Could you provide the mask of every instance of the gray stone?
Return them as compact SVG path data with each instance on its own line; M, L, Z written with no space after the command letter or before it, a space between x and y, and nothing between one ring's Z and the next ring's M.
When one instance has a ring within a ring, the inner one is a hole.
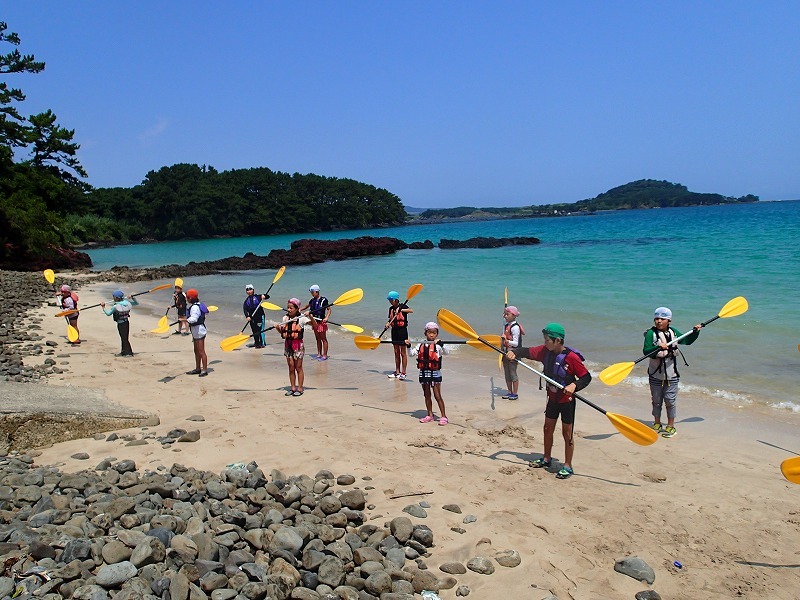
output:
M427 512L418 504L413 504L401 509L405 512L415 517L420 518L427 518Z
M132 553L132 549L118 540L112 540L104 545L101 552L103 560L109 565L117 564L130 559Z
M272 539L269 544L268 549L271 552L275 550L280 550L285 551L295 556L299 556L303 543L303 539L299 532L293 527L282 527L276 531Z
M466 574L466 567L462 563L456 562L449 562L441 565L439 569L445 573L455 575L462 574Z
M365 589L370 593L374 595L379 596L384 593L388 593L392 591L392 581L389 575L384 571L379 571L374 573L367 578L365 582Z
M447 504L442 506L443 510L447 510L447 511L455 513L460 514L462 513L461 509L458 505L454 504Z
M343 493L338 497L343 506L349 509L359 511L364 509L366 505L366 499L361 489L355 489Z
M318 571L318 575L320 583L328 585L334 588L340 585L344 581L345 575L344 564L338 557L332 556L326 556L320 564Z
M505 550L498 552L495 556L495 560L502 566L511 568L519 566L521 562L520 554L514 550Z
M178 442L197 442L200 438L200 434L199 430L194 430L186 433L178 438Z
M86 460L90 458L89 454L84 452L81 452L71 455L71 458L78 460Z
M468 585L462 585L457 588L456 592L456 596L460 597L464 597L469 595L471 591Z
M137 568L147 565L163 561L166 555L166 550L164 544L157 538L146 536L144 540L137 544L132 553L130 560Z
M351 485L355 483L355 476L348 474L344 474L337 477L336 481L338 485L346 486Z
M390 523L390 531L400 544L405 544L412 536L414 528L412 521L406 517L401 517L394 518Z
M473 515L468 515L464 517L463 522L465 524L473 523L477 521L477 517Z
M627 557L622 559L617 560L614 567L615 571L629 576L637 580L645 582L652 585L655 579L655 574L653 570L645 561L638 557Z
M466 565L467 569L480 574L487 575L491 575L495 570L494 566L488 558L478 556L469 560Z
M635 596L635 600L661 600L661 596L654 590L646 590L638 592Z
M123 561L115 564L109 564L101 566L98 570L96 576L96 583L101 586L107 589L117 587L137 575L137 568L129 561Z

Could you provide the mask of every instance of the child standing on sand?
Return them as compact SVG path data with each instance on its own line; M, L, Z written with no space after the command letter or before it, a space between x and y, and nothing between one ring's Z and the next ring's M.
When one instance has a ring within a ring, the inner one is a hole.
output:
M208 311L204 304L200 302L198 293L196 289L191 289L186 292L187 300L189 303L187 320L192 337L195 360L195 369L186 373L190 375L198 375L202 377L208 376L207 363L207 355L205 351L205 338L207 334L207 330L205 326L205 317Z
M112 295L114 302L111 308L107 310L105 302L101 302L100 306L107 316L112 316L117 325L119 334L121 341L121 351L119 356L126 357L134 356L129 339L130 324L129 320L132 306L139 304L134 297L130 296L128 300L125 299L122 290L115 290Z
M504 352L502 359L502 364L506 383L508 391L502 398L512 400L518 400L518 395L519 380L517 373L517 362L509 360L505 355L508 351L516 349L521 346L524 331L516 319L520 314L519 310L514 306L507 306L504 310L503 314L504 322L504 329L501 339L501 346Z
M388 322L385 328L391 328L391 334L392 346L394 351L395 367L395 372L387 377L391 378L396 378L402 380L406 380L406 374L408 355L407 349L409 345L408 326L408 319L407 315L413 312L405 303L401 303L398 291L390 291L387 296L390 306L388 314Z
M436 401L441 415L438 424L443 427L448 424L444 402L441 392L442 374L441 376L442 356L448 353L438 337L439 331L438 324L434 322L428 322L425 326L424 333L426 340L411 350L412 356L416 356L419 370L419 381L422 386L427 411L428 415L420 419L420 423L428 423L434 420L432 401L432 394Z
M283 318L282 323L276 326L284 341L284 354L286 358L289 374L290 390L285 393L286 396L301 396L304 392L304 373L303 368L304 346L303 339L304 327L312 321L309 317L300 313L300 301L296 298L292 298L287 301L286 314Z

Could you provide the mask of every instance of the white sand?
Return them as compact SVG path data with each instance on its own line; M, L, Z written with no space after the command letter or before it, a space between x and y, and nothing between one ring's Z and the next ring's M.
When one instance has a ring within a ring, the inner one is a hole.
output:
M560 599L630 598L649 586L613 571L615 559L638 555L656 571L655 589L665 598L798 598L800 587L800 487L781 478L779 462L793 455L761 442L800 452L797 415L712 403L680 394L677 437L644 448L622 437L604 415L580 403L576 423L575 477L560 482L553 474L527 468L528 461L541 456L544 396L534 375L521 369L520 401L501 400L503 380L495 355L460 347L458 353L445 359L443 394L451 424L445 427L417 422L426 413L415 367L405 383L385 378L394 366L388 345L373 351L357 351L348 333L332 332L329 362L305 361L306 393L297 399L283 396L289 382L280 342L272 331L267 350L220 351L219 340L238 330L210 334L207 343L211 373L206 379L183 374L195 366L189 337L151 334L170 294L144 296L143 307L134 311L131 329L135 358L115 358L120 344L113 321L96 308L81 314L80 327L85 343L72 350L59 345L58 353L70 353L68 374L51 377L47 384L103 388L112 401L160 415L159 435L175 428L200 429L202 439L163 450L158 443L129 447L122 441L81 439L45 448L37 463L60 465L67 473L93 467L104 458L133 459L141 470L177 462L218 472L229 463L254 460L268 473L274 467L290 474L314 474L321 469L355 474L358 486L374 486L367 500L376 507L367 513L379 523L402 514L403 507L426 499L432 506L423 522L433 529L436 545L427 563L438 574L438 565L512 548L522 554L522 566L512 569L500 567L489 577L470 572L457 578L472 589L471 598L541 599L552 593ZM612 412L649 420L648 392L622 385L609 389L596 378L583 395ZM47 310L44 333L64 336L64 323ZM83 306L102 298L90 287L80 291ZM430 491L429 495L390 499L395 493ZM440 509L449 502L462 506L462 516ZM563 457L563 440L557 435L554 457ZM68 457L83 450L92 456L87 462ZM203 415L204 423L186 421L193 414ZM441 598L455 598L454 589L441 591ZM476 515L477 523L462 524L467 514ZM314 353L313 335L308 333L307 348ZM450 527L464 527L466 534L453 533Z

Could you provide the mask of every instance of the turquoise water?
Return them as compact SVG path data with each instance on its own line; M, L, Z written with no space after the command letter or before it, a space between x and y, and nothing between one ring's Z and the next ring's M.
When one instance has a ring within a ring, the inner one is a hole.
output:
M642 333L651 325L653 308L664 304L673 310L673 325L683 331L716 315L731 298L745 296L751 308L743 316L717 320L702 332L700 339L685 351L689 366L680 368L685 389L739 404L763 404L800 412L795 386L800 368L798 305L800 298L800 202L776 202L745 205L609 212L590 216L427 225L376 230L163 243L101 249L89 253L99 270L115 265L150 266L214 259L246 253L267 254L272 248L288 248L292 240L307 237L333 239L366 235L399 237L407 242L448 238L536 236L542 244L486 250L405 250L394 255L290 268L273 289L273 301L280 304L292 295L307 300L309 284L317 283L331 300L352 287L363 287L366 297L359 304L336 308L334 321L359 324L369 331L380 331L386 319L386 293L393 288L403 295L412 283L423 283L425 289L413 300L412 331L434 318L439 307L449 308L481 333L499 333L504 292L508 287L509 301L521 310L520 321L530 334L526 342L539 343L537 332L549 321L560 321L567 329L567 344L581 350L594 373L615 362L634 360L642 354ZM275 272L250 272L186 279L186 285L198 288L204 300L221 308L214 319L235 332L245 283L254 283L260 292L268 288ZM643 385L644 365L639 365L623 385Z

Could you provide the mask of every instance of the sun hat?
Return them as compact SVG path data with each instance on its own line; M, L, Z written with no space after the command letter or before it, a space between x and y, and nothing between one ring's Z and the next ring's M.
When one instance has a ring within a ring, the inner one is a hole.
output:
M320 289L319 285L315 284L313 285L311 285L309 289L309 292L319 292L320 290Z
M65 285L61 285L60 290L63 293L67 293L71 291L71 289L69 285L63 284Z
M255 289L253 285L252 284L248 284L245 286L245 290L247 291L249 290L253 290Z
M516 317L520 315L520 312L517 307L513 306L514 305L510 305L505 308L505 311L512 315L512 316Z
M390 291L387 296L387 300L399 300L400 297L398 292L396 291Z
M199 298L198 291L195 289L189 289L186 293L187 299L197 299Z
M116 290L112 293L112 297L116 299L120 299L124 298L124 294L122 290Z
M435 322L429 322L425 324L424 331L426 332L430 330L434 330L439 331L439 327L437 323Z
M288 301L288 303L290 303L294 305L298 308L300 307L300 303L299 299L295 298L290 298Z
M560 323L553 322L546 325L542 332L549 337L556 338L563 340L565 339L565 331L564 327Z
M672 320L672 312L669 308L665 307L658 307L654 312L654 318L660 318L665 319Z

